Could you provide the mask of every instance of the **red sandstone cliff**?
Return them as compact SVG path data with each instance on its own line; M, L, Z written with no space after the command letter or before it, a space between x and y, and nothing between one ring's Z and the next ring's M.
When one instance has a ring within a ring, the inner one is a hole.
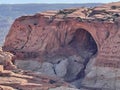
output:
M69 47L75 49L75 48L70 45L74 39L74 37L77 37L78 40L74 43L79 43L80 46L83 42L86 42L83 40L87 40L87 32L91 35L97 45L98 51L98 53L102 45L106 40L107 39L111 38L118 30L119 28L119 9L113 9L112 6L110 6L108 7L86 8L74 9L67 9L59 11L51 11L38 14L37 14L33 16L24 16L17 19L16 19L11 28L7 36L4 44L3 49L9 51L16 53L19 52L27 54L25 56L25 57L29 57L29 56L33 57L37 57L38 54L42 52L50 53L58 50L59 49L65 49ZM81 37L78 35L81 34L82 35ZM85 41L88 43L89 45L89 41ZM80 32L80 30L84 30L82 31ZM79 33L79 34L78 34L75 33Z
M84 8L66 9L58 11L51 11L35 14L37 15L29 16L23 16L19 18L16 19L11 28L7 36L6 37L5 42L3 48L4 51L9 51L16 55L17 59L31 59L37 60L42 62L46 62L52 63L54 67L55 67L53 71L55 71L54 74L63 78L67 81L69 81L74 80L80 76L84 76L85 75L81 74L82 70L85 69L87 63L93 55L95 60L93 65L93 69L91 69L90 73L86 76L86 80L90 80L97 76L95 76L94 76L97 71L95 70L96 66L99 70L99 71L104 70L100 68L105 68L106 72L107 71L111 70L111 67L114 68L118 69L120 67L119 63L120 63L120 22L119 23L120 17L120 6L119 8L120 3L119 2L117 3L113 3L104 5L99 7L91 8ZM62 76L59 72L56 71L61 71L58 67L59 67L63 66L64 72L62 71ZM99 75L103 75L106 79L106 73L102 72L97 74ZM75 56L74 60L71 60L70 56L74 56L75 54ZM64 59L66 60L59 60L57 59L62 57L66 58ZM79 59L75 58L79 56ZM79 71L78 69L80 65L80 69ZM78 71L73 71L77 69ZM73 68L70 67L73 65ZM98 87L97 85L96 83L96 87ZM85 84L88 85L89 87L89 84ZM51 65L50 63L49 66ZM70 74L71 76L68 75Z

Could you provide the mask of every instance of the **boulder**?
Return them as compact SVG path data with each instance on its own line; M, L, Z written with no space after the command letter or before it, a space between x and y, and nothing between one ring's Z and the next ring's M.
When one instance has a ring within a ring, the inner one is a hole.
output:
M15 65L19 68L25 70L38 71L36 70L40 69L42 63L38 62L40 61L30 60L15 60Z
M68 66L69 62L68 64L68 59L66 59L59 62L59 63L55 65L55 71L57 76L60 77L64 77L67 73Z
M67 73L65 77L66 82L67 81L71 81L77 78L77 76L84 67L83 63L80 62L84 60L79 56L80 57L78 57L74 55L72 56L70 56L68 62L69 63L67 69Z
M56 76L55 71L54 73L54 68L53 64L47 62L43 62L45 63L42 63L42 65L40 69L36 71L39 72L40 72L50 76Z

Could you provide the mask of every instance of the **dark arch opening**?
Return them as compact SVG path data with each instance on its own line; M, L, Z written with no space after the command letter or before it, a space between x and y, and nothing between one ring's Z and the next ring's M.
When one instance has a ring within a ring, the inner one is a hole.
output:
M75 49L77 53L81 55L82 57L86 59L89 58L97 53L98 50L97 45L94 39L88 31L84 29L80 28L79 30L78 28L74 34L73 38L69 43L70 46Z
M84 60L83 65L84 65L83 69L79 72L74 80L69 81L67 82L72 82L77 80L84 79L85 75L85 70L88 63L91 57L92 57L97 54L98 48L97 49L97 44L92 36L87 30L83 29L80 28L79 30L78 28L74 34L73 38L72 39L69 43L70 47L74 49L72 50L76 50L74 51L77 52ZM75 86L79 88L80 86L81 85L77 86L77 85Z

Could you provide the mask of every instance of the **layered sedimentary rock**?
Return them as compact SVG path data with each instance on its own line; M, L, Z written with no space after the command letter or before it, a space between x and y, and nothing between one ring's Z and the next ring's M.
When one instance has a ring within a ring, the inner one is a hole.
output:
M120 70L119 72L120 52L120 21L119 23L120 17L120 6L119 8L120 3L119 2L117 3L113 3L93 8L82 8L66 9L58 11L50 11L36 14L32 16L23 16L19 18L16 19L11 28L5 40L4 47L3 45L3 50L12 52L16 57L18 59L24 59L24 61L29 62L28 60L36 61L42 63L41 67L37 67L38 71L46 73L50 75L55 76L62 77L65 81L72 82L72 84L75 80L79 80L80 83L81 81L81 77L85 78L82 83L83 88L102 88L108 90L106 89L117 90L114 88L120 89L119 84L120 84L119 80L119 76ZM21 63L21 60L19 61L16 60L17 63ZM36 67L32 67L36 70ZM86 68L86 72L85 74L85 70ZM40 65L35 64L38 66ZM18 66L21 67L23 66Z
M73 90L75 89L69 84L65 82L61 79L56 77L51 77L44 74L39 74L28 71L26 71L19 69L14 65L13 60L14 55L8 52L3 52L1 49L0 54L0 90L52 90L52 89L54 90L54 88L58 88L58 89L62 87L68 89L66 88ZM77 90L76 88L75 90Z

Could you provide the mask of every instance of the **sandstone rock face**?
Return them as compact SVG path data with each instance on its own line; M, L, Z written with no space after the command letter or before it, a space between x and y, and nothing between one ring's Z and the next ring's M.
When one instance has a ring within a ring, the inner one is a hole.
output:
M4 71L3 70L3 65L0 65L0 72Z
M0 85L0 90L16 90L14 88L7 86Z
M67 83L62 80L62 79L54 77L51 77L44 74L38 74L34 72L28 71L24 71L17 68L12 61L13 54L12 54L8 52L3 52L1 49L0 54L0 90L49 90L51 88L55 88L59 86L59 87L61 86L65 86L66 88L70 88L71 86ZM47 62L43 64L44 68L44 69L48 69L50 67L46 68L44 67L46 66L50 66L50 64L48 64ZM32 62L34 66L37 63ZM37 67L35 67L35 66L31 67L32 69ZM17 64L21 64L20 62L17 62ZM27 68L28 70L28 67L26 66ZM27 64L29 67L28 63ZM23 64L24 64L23 62L22 65ZM38 63L37 65L39 65ZM26 61L25 63L26 64Z
M0 54L0 90L49 90L51 88L55 88L59 86L64 86L68 88L70 87L70 85L59 78L51 77L47 76L43 74L38 74L28 71L24 71L19 69L15 66L13 62L14 58L13 59L14 55L9 52L5 52L1 50L3 49L1 49ZM36 68L35 66L32 67L31 65L31 68ZM34 66L36 63L32 62ZM17 64L19 63L21 62L17 62Z
M33 60L17 60L15 61L15 65L19 68L25 70L30 70L36 73L45 74L49 76L55 77L59 77L62 78L67 81L71 81L76 79L78 77L76 76L80 74L79 73L84 67L85 66L81 63L77 61L79 61L83 62L83 59L74 55L75 56L71 56L67 58L60 58L55 60L57 61L47 62L40 62L36 60L35 61Z
M87 57L90 57L88 56L97 52L97 49L100 53L100 49L105 46L102 44L106 43L106 41L114 36L119 30L119 14L117 10L114 10L106 8L105 11L101 10L98 9L101 7L96 7L98 8L90 9L90 10L85 8L79 9L70 9L56 12L52 12L56 15L52 15L46 12L46 13L37 14L33 16L24 16L17 19L15 21L12 26L10 31L7 36L3 47L3 50L12 52L17 56L21 58L33 58L42 57L41 60L46 60L46 56L49 55L55 55L63 53L67 56L75 54L81 55L79 54L83 53L82 57L86 57L85 55L89 52L90 52ZM93 16L99 14L98 15L104 14L104 16L108 17L107 21L104 17L102 22L98 18ZM87 13L88 11L88 16L82 18L78 15L79 14L84 14L85 12ZM109 20L112 20L108 18L110 18L115 19L110 22ZM81 18L81 22L78 20ZM82 11L80 12L78 13L78 11ZM116 15L117 12L118 15ZM115 13L116 16L114 16ZM87 53L84 52L87 51Z
M11 53L7 52L3 52L1 48L0 55L0 71L3 71L3 67L5 69L11 70L12 69L16 69L16 66L12 63L14 63L14 55Z
M55 88L59 86L59 87L61 86L65 86L66 88L70 88L70 85L67 83L58 78L55 78L47 76L43 74L36 74L31 72L25 71L20 71L16 69L17 70L12 71L4 70L4 71L0 73L0 90L48 90L52 88Z
M15 20L5 40L5 42L3 48L4 51L9 51L13 53L16 57L18 59L22 59L27 60L31 59L39 61L39 62L43 64L37 69L41 72L61 77L65 80L70 82L72 81L76 82L76 80L80 79L85 77L85 78L82 83L81 87L86 88L96 89L113 90L120 90L119 84L120 84L119 74L120 62L120 10L119 8L120 2L116 3L113 3L93 8L86 8L68 9L64 9L64 10L39 13L35 15L31 16L23 16ZM89 63L89 60L93 60L91 61ZM88 62L88 67L87 65ZM32 67L35 68L37 67ZM63 68L58 68L61 67ZM86 73L85 71L86 68Z

